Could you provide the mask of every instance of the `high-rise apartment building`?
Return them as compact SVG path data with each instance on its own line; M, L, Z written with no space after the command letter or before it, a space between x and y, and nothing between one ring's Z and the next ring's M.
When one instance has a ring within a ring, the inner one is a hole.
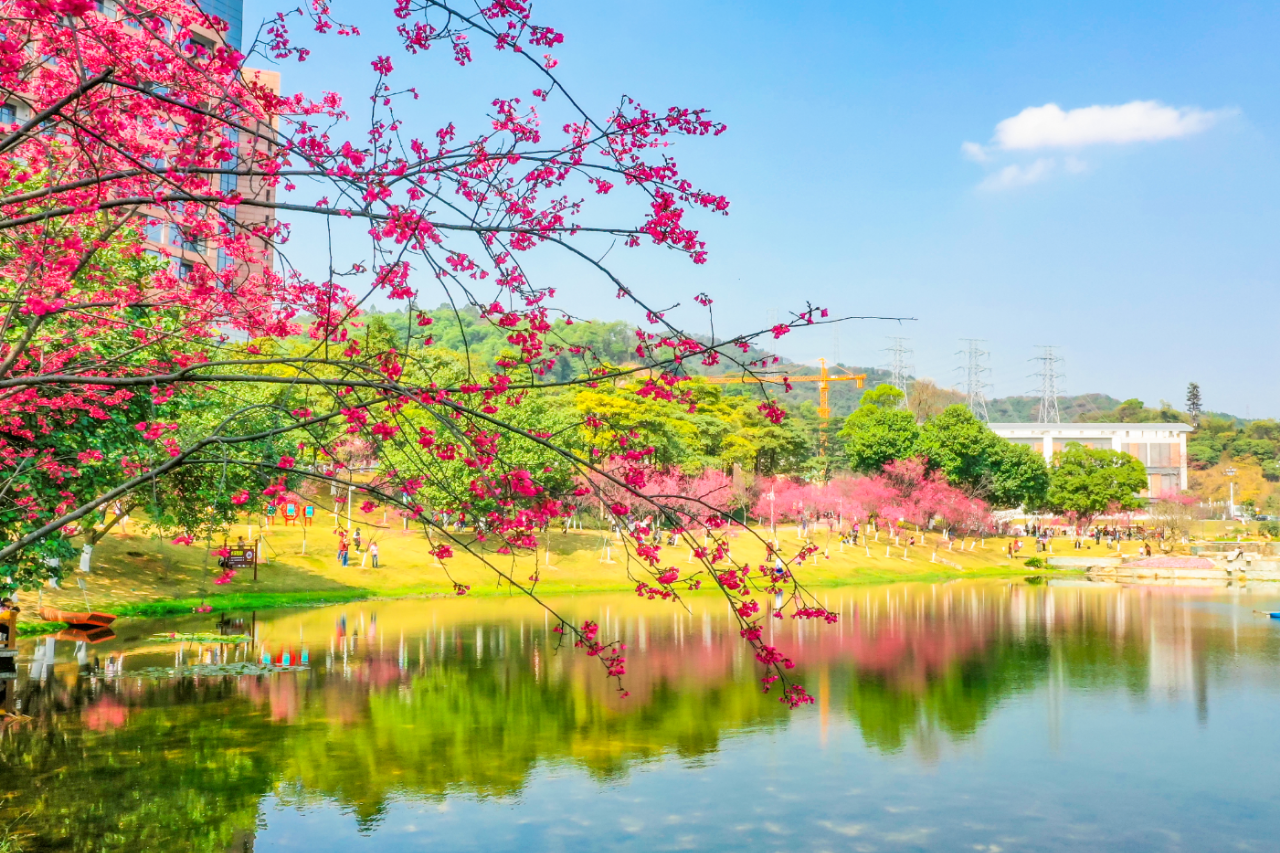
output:
M233 262L221 249L210 246L206 240L187 234L173 221L156 209L143 209L138 213L151 216L142 221L149 254L170 258L171 271L183 278L199 264L220 272ZM222 36L211 29L197 28L192 34L192 40L211 48L220 38L238 50L242 48L243 22L243 0L196 0L200 9L227 22L227 32ZM223 174L214 178L214 188L223 192L238 191L243 198L273 200L274 190L255 177ZM228 165L243 167L252 161L251 151L268 149L273 143L275 128L263 123L253 134L239 133L240 153L236 162ZM269 209L256 206L238 206L223 208L223 215L234 219L237 227L254 227L259 224L272 222L274 218ZM10 93L0 101L0 127L29 119L33 112L18 93ZM262 262L245 265L242 274L249 275L272 266L272 249L266 242L258 240L256 248ZM243 73L275 92L279 92L280 82L279 73L245 68ZM107 16L120 16L124 11L112 0L97 0L97 12ZM158 158L154 166L163 167L163 158Z
M238 50L242 50L243 23L243 0L196 0L198 7L207 14L218 17L227 22L228 29L224 37L227 44Z

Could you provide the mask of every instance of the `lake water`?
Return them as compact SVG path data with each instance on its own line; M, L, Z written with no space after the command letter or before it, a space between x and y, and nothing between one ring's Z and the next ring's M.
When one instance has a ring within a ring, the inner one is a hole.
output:
M594 596L553 603L575 619L592 618L629 644L625 699L593 660L557 645L552 622L531 602L515 598L398 601L239 615L257 643L233 647L152 639L156 630L214 631L214 616L120 626L118 639L80 647L72 640L24 640L18 681L5 684L8 705L28 718L7 724L0 739L4 823L23 851L578 851L582 850L1121 851L1280 850L1280 624L1253 612L1280 609L1280 592L973 581L834 590L818 594L843 615L836 626L773 619L774 642L798 660L797 677L818 699L796 712L759 691L759 669L715 597L694 598L690 610L628 596ZM294 668L261 675L263 655Z

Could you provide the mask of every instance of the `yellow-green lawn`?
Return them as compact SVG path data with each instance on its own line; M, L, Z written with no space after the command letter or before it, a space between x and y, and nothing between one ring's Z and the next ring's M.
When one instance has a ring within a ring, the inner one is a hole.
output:
M96 547L91 574L70 573L61 590L44 589L42 602L65 609L84 609L86 594L91 607L105 610L173 599L232 603L226 596L287 594L302 600L405 596L453 592L452 579L471 587L471 594L506 593L512 589L478 559L452 542L455 556L447 560L448 571L430 554L430 545L421 531L382 528L376 517L357 524L367 549L370 534L377 538L381 565L375 569L364 552L350 551L350 565L342 567L336 556L337 532L328 514L309 528L278 523L266 529L258 580L244 570L224 586L212 583L220 573L216 556L201 545L181 546L145 534L132 525L125 533L113 529ZM907 548L906 538L895 544L882 537L868 546L841 546L823 527L815 540L821 551L806 564L799 577L812 586L1025 573L1024 559L1034 555L1033 543L1026 539L1018 559L1010 561L1006 554L1007 539L989 539L982 543L948 543L936 534L927 534L923 545ZM476 543L473 533L460 534L460 542L480 548L491 563L527 587L537 568L539 593L552 594L630 589L644 576L618 539L590 530L551 533L551 564L543 547L536 556L496 554L493 543ZM765 548L753 532L732 533L733 558L755 564L766 563ZM700 568L685 545L667 549L663 563L691 573ZM1069 539L1055 540L1055 555L1116 554L1090 541L1084 552L1074 550ZM793 526L779 529L782 550L793 553L802 545ZM241 534L252 541L261 529L244 523L230 531L232 544ZM1124 543L1125 553L1137 553L1138 543ZM87 589L82 593L75 579L84 579ZM25 615L34 616L34 608L27 606ZM602 550L609 543L608 561ZM31 605L29 592L22 601Z

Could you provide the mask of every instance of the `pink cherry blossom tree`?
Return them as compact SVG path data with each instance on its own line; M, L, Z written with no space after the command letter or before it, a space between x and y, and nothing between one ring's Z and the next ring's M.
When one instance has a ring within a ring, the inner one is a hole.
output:
M718 137L725 129L702 108L649 108L626 96L597 112L567 90L554 53L566 36L535 18L524 0L465 7L446 0L398 0L388 24L400 42L398 54L369 56L374 87L351 108L339 93L284 95L256 62L306 62L315 46L361 35L322 3L274 16L244 53L224 43L227 25L182 0L120 1L103 11L90 0L0 0L0 89L21 108L16 121L0 129L0 280L7 308L0 320L0 453L5 541L0 553L17 585L32 586L54 570L44 558L69 550L68 534L113 502L191 468L250 471L265 500L281 503L301 482L357 491L357 502L395 505L421 526L442 562L469 544L439 520L444 512L480 525L507 550L536 548L535 533L591 493L615 516L650 511L718 531L712 547L700 550L704 576L726 593L770 685L785 677L791 661L765 642L755 598L788 584L797 617L832 619L793 576L733 561L724 538L719 480L650 483L646 451L630 432L594 416L592 452L518 414L566 385L547 381L556 360L571 356L581 372L569 385L638 379L637 395L693 407L680 370L684 363L729 364L749 375L763 366L742 360L753 339L827 321L827 311L805 304L771 329L704 343L673 323L670 306L649 303L642 284L624 279L599 260L613 243L673 251L698 266L708 259L695 219L728 214L729 200L685 176L670 151L676 141ZM552 285L535 280L529 258L560 252L648 319L635 331L637 368L620 369L558 339L556 322L575 319ZM477 121L414 126L406 117L433 60L471 67L483 58L507 64L508 80ZM465 306L503 335L511 353L484 367L437 356L429 304ZM374 341L361 309L375 300L398 306L411 321L405 341ZM620 650L591 624L563 626L615 678L625 670ZM671 593L662 548L636 535L631 545L655 588ZM69 456L59 435L119 426L111 445ZM331 235L319 264L294 255L290 236L303 226ZM815 507L814 496L798 485L778 509L795 514ZM373 481L351 478L355 457L382 460ZM215 423L196 422L186 413L217 402L225 412ZM800 685L783 683L783 699L792 705L809 701ZM509 571L476 551L506 583L526 589ZM786 413L768 396L759 410L777 423ZM711 297L695 294L696 310L711 312ZM249 504L248 489L239 489L231 502Z

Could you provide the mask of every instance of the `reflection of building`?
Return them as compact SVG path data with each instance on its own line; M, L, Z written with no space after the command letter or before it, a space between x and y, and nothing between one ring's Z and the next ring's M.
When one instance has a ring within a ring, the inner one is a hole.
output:
M1030 445L1050 463L1054 453L1062 451L1068 443L1076 442L1095 449L1102 448L1125 452L1136 457L1146 466L1148 483L1144 496L1154 497L1187 489L1186 437L1192 428L1183 423L1092 423L1070 424L1020 423L993 423L989 426L998 435L1014 443Z

